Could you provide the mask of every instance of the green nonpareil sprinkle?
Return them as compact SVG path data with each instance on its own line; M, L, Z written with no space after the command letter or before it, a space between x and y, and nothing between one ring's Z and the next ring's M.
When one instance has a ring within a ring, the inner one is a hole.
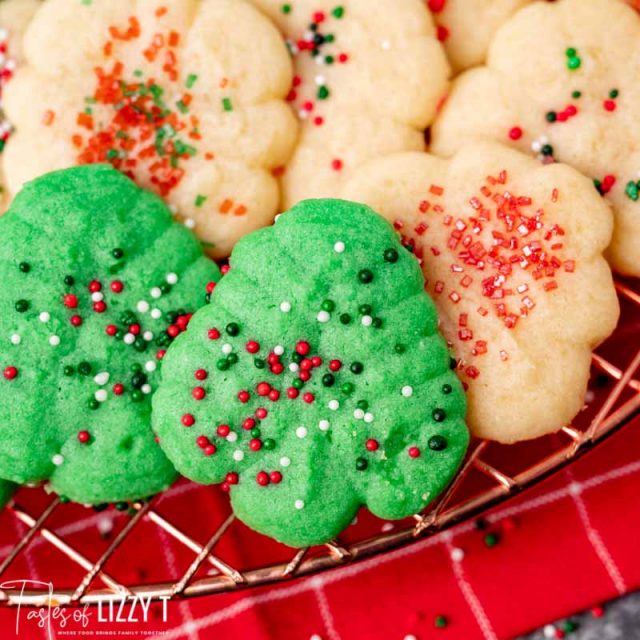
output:
M223 97L222 102L223 108L225 112L229 112L233 111L233 107L232 103L231 98L227 97Z
M195 74L192 73L187 76L186 83L186 88L191 89L195 84L198 78L199 77Z
M293 7L289 4L284 4L281 6L281 10L283 14L288 14L291 12L292 8Z
M200 194L196 196L195 202L195 206L197 207L201 207L207 199L207 196L205 196Z
M335 18L340 19L344 16L344 7L340 6L338 6L333 9L332 14Z
M328 98L330 94L329 88L323 85L318 88L317 95L318 99L323 100Z

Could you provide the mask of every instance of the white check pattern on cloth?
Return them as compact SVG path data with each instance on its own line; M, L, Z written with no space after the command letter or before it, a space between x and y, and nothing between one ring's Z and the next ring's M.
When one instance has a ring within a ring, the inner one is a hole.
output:
M323 574L304 579L289 586L276 588L257 596L249 595L241 600L199 619L194 619L189 600L182 602L179 609L182 620L178 625L148 640L202 640L199 632L240 616L256 605L285 600L304 593L314 593L319 611L319 617L325 628L317 636L323 640L342 640L331 612L331 607L324 588L328 585L354 577L400 558L408 557L437 545L444 545L449 556L455 547L453 543L456 536L475 530L474 522L465 522L449 530L402 548ZM640 473L640 461L635 461L578 483L567 471L568 483L563 487L540 495L518 504L495 510L486 517L487 522L493 524L518 515L534 511L568 498L575 503L587 539L620 594L627 592L625 582L600 533L593 525L582 495L592 489L632 475ZM486 640L498 640L484 609L464 571L464 558L457 560L451 559L452 571L462 595L477 623L481 636ZM61 537L96 527L102 514L93 515L60 528L56 531ZM161 496L158 500L168 501L197 489L196 485L184 484L173 488ZM169 535L159 532L164 537L165 561L172 571L175 558L172 545L177 544ZM0 558L11 551L10 545L0 549ZM32 543L34 547L45 542L38 536Z

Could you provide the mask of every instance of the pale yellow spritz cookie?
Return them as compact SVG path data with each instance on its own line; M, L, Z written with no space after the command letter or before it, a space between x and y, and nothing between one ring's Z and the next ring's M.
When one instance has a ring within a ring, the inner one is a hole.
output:
M108 162L164 197L186 224L194 229L213 257L226 257L239 237L271 222L278 209L281 195L273 171L287 162L296 139L297 123L285 102L292 78L291 61L278 30L256 8L241 0L49 0L39 9L24 38L26 61L9 86L5 96L6 113L17 128L6 149L3 161L9 191L15 194L25 181L50 170L79 163Z
M423 0L255 0L251 1L274 20L286 38L294 59L295 77L289 97L290 103L303 122L300 139L296 151L283 176L284 209L305 198L336 196L355 169L368 160L401 151L424 149L424 130L431 122L448 86L449 67L442 46L437 40L435 26Z
M583 405L589 377L592 350L614 330L619 311L610 269L602 254L610 240L613 224L610 208L595 191L589 180L565 164L543 166L527 156L497 144L483 143L465 147L451 161L420 153L406 153L373 162L362 168L345 188L344 196L367 204L391 220L422 263L427 289L439 307L442 329L457 359L457 372L468 388L469 413L467 422L475 435L508 443L552 433L571 421Z

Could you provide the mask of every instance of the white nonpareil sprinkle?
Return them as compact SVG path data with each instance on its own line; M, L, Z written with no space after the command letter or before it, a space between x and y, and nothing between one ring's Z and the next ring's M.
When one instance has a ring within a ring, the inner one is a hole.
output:
M285 456L280 459L280 465L285 468L286 468L290 466L291 462L289 458Z
M93 302L99 302L104 300L104 295L100 292L94 292L91 294L91 298Z
M288 301L283 301L280 305L280 311L284 313L289 313L291 310L291 305Z
M362 325L366 327L370 327L371 326L373 322L373 318L372 317L368 315L364 315L361 320Z
M14 345L19 345L21 342L21 336L18 334L13 334L10 338L11 343Z
M368 412L364 414L364 419L365 423L371 423L374 421L374 417L372 413Z
M39 320L44 323L48 322L50 319L50 315L48 312L44 311L39 314Z
M330 424L328 420L320 420L319 424L319 428L321 431L325 431L329 430L330 426Z
M328 404L328 408L333 411L336 411L339 407L340 406L339 401L334 399L335 400L331 400Z
M64 462L64 457L60 454L55 454L52 459L52 463L56 466L61 466Z
M361 409L356 409L353 414L354 418L358 419L359 420L363 419L365 414L363 410Z
M145 370L148 372L152 372L156 370L157 368L157 364L155 361L151 360L145 363Z
M294 504L295 508L299 510L303 509L305 505L303 500L299 499L297 500L296 500Z
M131 333L126 333L123 339L123 340L125 344L130 345L134 343L135 341L135 335Z
M555 638L556 636L556 630L554 626L550 624L547 624L543 629L543 634L545 638Z
M107 398L107 391L103 389L99 389L101 390L96 391L94 395L96 400L99 402L104 402Z
M162 315L162 313L160 309L154 308L151 312L150 314L153 320L154 319L160 319Z
M231 344L227 343L226 343L222 345L222 352L226 355L230 354L231 353L233 349Z
M307 433L307 429L303 426L301 426L296 429L296 436L301 439L306 437L308 432Z
M402 396L405 397L411 397L413 393L413 389L411 386L407 385L402 387L401 392Z
M226 436L226 439L227 441L232 443L237 441L238 437L237 433L236 433L232 431Z
M49 338L49 342L51 346L58 346L60 343L60 338L56 335L54 335Z
M183 223L185 227L191 230L195 228L196 224L194 219L190 218L186 218Z
M151 394L152 390L151 385L147 384L143 384L145 385L142 385L141 390L143 394L147 395Z
M166 275L166 281L168 284L175 285L178 281L178 275L172 272Z
M274 347L273 351L276 355L280 356L284 354L284 348L282 345L278 345Z
M94 382L99 385L101 386L106 385L109 381L110 377L108 372L101 372L94 377Z
M318 313L317 317L317 321L321 323L325 323L329 321L330 319L330 314L326 311L323 310Z
M322 75L319 74L315 76L315 82L317 86L322 86L326 84L326 78Z
M150 306L148 302L144 300L140 300L137 304L137 308L138 312L143 313L149 312Z
M456 547L451 550L451 555L450 553L451 559L455 562L461 562L465 556L464 551L460 548Z
M334 251L338 253L343 253L345 250L345 243L341 241L339 241L334 244Z
M150 290L150 294L152 298L157 299L161 297L162 293L161 289L159 287L155 287Z
M240 450L236 450L233 454L233 459L236 461L242 461L244 457L244 453Z
M144 332L143 337L145 341L149 342L153 340L154 336L153 332L149 331L145 331L147 332Z
M292 372L297 372L299 369L299 365L295 363L290 363L289 366L289 370Z

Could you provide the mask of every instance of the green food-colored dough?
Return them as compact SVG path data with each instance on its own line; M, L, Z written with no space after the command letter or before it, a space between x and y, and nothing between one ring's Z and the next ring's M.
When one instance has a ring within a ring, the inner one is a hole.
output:
M0 509L2 509L6 506L13 496L18 487L14 484L0 479Z
M187 333L176 340L167 354L160 386L154 400L154 427L169 458L185 476L202 483L227 482L235 514L249 526L294 547L318 544L334 538L349 524L362 504L382 518L399 519L420 511L441 492L454 475L466 451L469 436L464 421L466 402L461 386L451 369L447 346L437 330L437 312L424 290L424 281L416 258L403 248L390 224L366 207L341 201L305 201L280 218L275 226L255 232L238 243L231 257L231 270L217 286L210 304L195 315ZM282 350L283 373L271 372L268 355ZM313 355L322 359L307 382L298 379ZM279 400L259 395L261 381L279 392ZM311 345L306 360L295 354L299 340ZM230 426L232 436L222 437L216 433L220 424ZM257 421L254 432L242 427L247 417ZM296 399L288 398L288 389L301 387ZM332 359L341 361L340 371L330 371ZM260 407L269 412L263 420L255 416ZM248 391L250 399L244 404L237 394ZM250 341L259 342L259 352L252 352Z
M0 371L5 374L0 379L0 477L22 484L49 480L53 491L79 502L92 504L137 499L166 489L177 475L155 440L150 427L151 397L159 379L158 352L170 345L169 324L186 322L189 314L205 303L206 284L220 276L217 267L204 257L198 241L186 228L173 222L170 211L158 197L141 189L111 167L96 164L52 173L27 184L0 222ZM117 328L116 336L107 335L109 324ZM116 394L117 384L123 385L122 394Z

